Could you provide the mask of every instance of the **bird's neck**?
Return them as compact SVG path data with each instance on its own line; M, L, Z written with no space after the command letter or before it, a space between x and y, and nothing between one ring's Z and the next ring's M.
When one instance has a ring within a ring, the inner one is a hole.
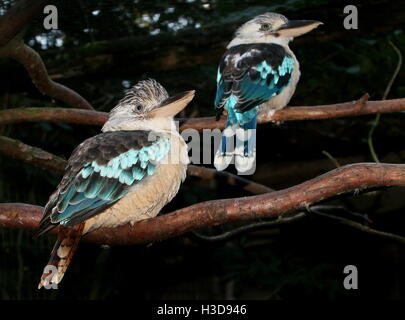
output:
M158 132L167 133L178 132L176 125L173 118L158 118L146 119L142 120L138 119L135 121L132 119L117 117L108 120L104 125L101 132L120 131L124 130L128 131L141 130Z
M270 44L272 43L277 44L283 47L288 51L290 51L289 46L289 42L293 40L292 38L280 37L268 36L254 37L250 37L241 35L237 37L236 37L228 44L227 49L228 49L237 45L245 44L258 43L265 43Z

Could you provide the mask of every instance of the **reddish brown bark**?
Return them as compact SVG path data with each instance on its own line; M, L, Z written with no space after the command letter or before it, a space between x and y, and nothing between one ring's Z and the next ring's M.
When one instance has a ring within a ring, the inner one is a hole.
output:
M405 111L405 98L379 101L366 101L369 95L365 95L357 101L327 105L313 106L290 106L276 112L271 118L265 116L259 117L258 122L263 123L272 121L311 120L356 116L371 114L398 112ZM21 108L17 109L9 109L0 112L0 124L8 124L24 122L40 121L59 122L98 125L102 125L107 120L108 114L103 112L56 108ZM223 129L225 124L225 117L216 122L213 116L200 118L178 119L181 123L180 129L183 130L192 128L201 131L204 129Z
M43 150L39 148L33 147L23 143L23 142L6 137L0 135L0 153L5 154L32 164L42 168L54 171L59 173L63 173L67 162L63 159Z
M50 79L45 66L41 58L37 52L22 42L18 42L14 43L10 43L11 47L8 51L8 55L7 56L16 60L24 66L33 82L41 93L48 96L61 101L74 108L94 110L93 108L87 100L73 90Z
M7 57L12 58L23 64L30 76L33 82L41 93L61 101L74 108L87 109L93 109L89 102L74 91L62 85L57 83L50 79L45 66L41 58L37 52L23 43L20 32L23 28L31 19L34 16L42 10L47 1L41 0L23 0L14 5L4 16L0 17L0 44L2 57Z
M48 1L46 0L25 0L17 2L13 7L11 7L5 15L0 17L0 46L4 46L16 36L21 30L31 19L33 17L40 12Z
M264 123L272 121L281 122L295 120L315 120L365 115L369 114L386 113L405 111L405 98L379 101L367 101L369 95L365 94L359 100L355 101L328 105L310 106L289 106L276 112L272 117L264 116L260 116L258 119L258 123ZM226 120L223 116L219 121L215 121L215 117L206 117L204 118L184 119L181 128L181 130L192 128L199 130L207 129L224 128Z
M0 111L0 124L9 124L29 122L36 122L41 121L52 122L73 123L91 125L97 125L102 126L106 121L108 117L108 113L88 110L61 108L17 108L13 109L8 109Z
M138 222L132 226L124 225L114 229L100 229L85 236L84 240L100 244L119 245L129 245L137 243L158 241L183 234L202 227L218 225L237 220L247 220L259 218L275 218L286 212L304 209L315 203L336 195L358 189L380 186L405 186L405 165L359 163L342 167L290 188L257 196L211 201L201 203L175 211L169 214ZM0 224L6 227L36 229L42 213L42 207L21 204L0 204Z

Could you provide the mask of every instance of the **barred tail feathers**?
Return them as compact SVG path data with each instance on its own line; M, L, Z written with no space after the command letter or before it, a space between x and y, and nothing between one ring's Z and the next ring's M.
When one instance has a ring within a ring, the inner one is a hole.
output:
M57 240L53 249L51 253L50 259L47 265L44 269L38 288L46 287L60 283L71 261L79 243L81 238L84 227L84 223L83 223L67 228L59 225L59 231Z

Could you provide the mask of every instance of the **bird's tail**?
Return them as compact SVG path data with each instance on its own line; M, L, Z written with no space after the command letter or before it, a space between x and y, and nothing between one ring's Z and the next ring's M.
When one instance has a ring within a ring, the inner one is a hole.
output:
M214 165L217 170L221 171L228 167L232 160L234 152L234 137L236 133L237 125L232 124L229 117L228 117L225 128L222 134L220 142L219 147L215 155L214 161Z
M232 123L228 117L225 129L221 138L220 144L215 156L214 165L218 171L223 171L230 163L235 155L235 166L238 171L238 173L247 174L254 171L255 160L256 156L256 115L248 122L241 125ZM236 147L235 144L235 135L236 137Z
M256 116L248 122L242 125L240 129L237 129L236 134L235 164L235 166L239 173L247 174L251 174L255 171L256 155L256 122L257 118Z
M57 284L61 281L73 257L81 238L84 227L84 223L83 223L67 228L59 226L58 238L51 253L50 259L42 274L38 289L42 287L49 288L57 288Z

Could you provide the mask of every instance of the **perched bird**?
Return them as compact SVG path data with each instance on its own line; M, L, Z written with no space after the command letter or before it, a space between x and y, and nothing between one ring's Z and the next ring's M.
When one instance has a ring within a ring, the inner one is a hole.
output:
M119 225L131 223L156 216L159 212L177 193L181 183L185 179L188 160L187 145L177 130L172 117L178 113L193 99L195 91L189 91L170 97L167 92L157 81L149 79L139 82L127 92L124 98L111 111L101 133L84 141L73 152L68 162L65 173L55 192L51 195L45 207L38 234L38 236L58 226L58 237L50 258L39 283L39 288L60 282L70 262L82 235L99 228L113 228ZM53 266L55 272L51 272L49 266Z
M293 38L306 33L317 27L322 22L311 20L289 20L281 14L273 13L266 13L255 17L241 26L236 32L234 39L228 44L227 49L220 61L217 76L217 89L215 101L218 121L225 108L227 112L227 121L214 162L215 167L219 170L225 169L235 155L235 166L239 173L246 173L254 167L256 152L256 122L258 115L265 114L270 117L275 111L286 106L294 93L300 74L298 61L288 45ZM232 136L236 135L236 139Z

